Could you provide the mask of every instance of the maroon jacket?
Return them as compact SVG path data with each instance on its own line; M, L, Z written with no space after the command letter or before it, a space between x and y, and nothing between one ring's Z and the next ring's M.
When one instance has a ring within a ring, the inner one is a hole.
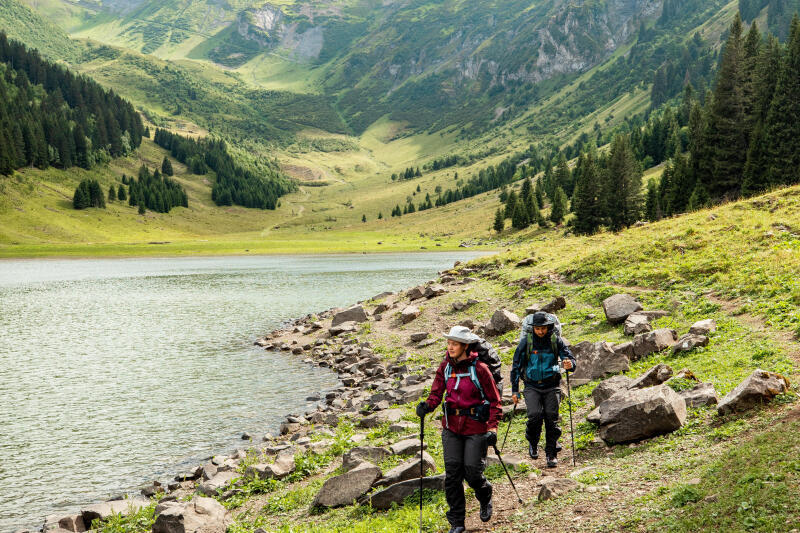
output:
M494 380L487 365L480 361L476 361L479 355L473 351L465 360L455 365L447 354L437 370L429 397L426 401L431 410L435 409L442 401L445 391L447 391L446 404L453 408L460 409L468 409L482 403L481 393L469 377L462 377L459 381L455 374L464 374L468 372L470 364L475 360L477 378L482 387L486 399L490 405L489 421L485 422L479 422L466 415L462 416L451 414L442 417L442 426L457 434L464 435L472 435L485 433L489 431L497 431L498 424L502 413L500 396ZM445 370L449 362L453 370L449 379L445 382ZM454 388L458 382L458 389Z

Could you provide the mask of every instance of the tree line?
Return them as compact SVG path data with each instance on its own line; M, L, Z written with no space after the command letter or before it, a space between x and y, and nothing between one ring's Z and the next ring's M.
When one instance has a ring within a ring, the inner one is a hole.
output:
M219 206L235 205L263 209L275 209L279 198L283 195L296 190L296 185L273 167L258 172L244 167L236 162L230 154L224 141L216 139L192 139L161 129L156 129L154 142L169 151L173 157L188 167L192 173L202 175L210 169L216 173L216 181L212 188L212 200Z
M408 180L423 176L418 166L415 170L413 167L408 167L402 172L398 173L394 173L390 176L392 181L403 180Z
M64 169L76 166L89 169L98 162L125 155L140 145L144 129L139 115L130 103L86 77L75 75L62 66L43 60L36 50L29 50L21 43L8 39L5 33L0 32L0 174L9 175L15 170L29 166L45 169L51 166Z

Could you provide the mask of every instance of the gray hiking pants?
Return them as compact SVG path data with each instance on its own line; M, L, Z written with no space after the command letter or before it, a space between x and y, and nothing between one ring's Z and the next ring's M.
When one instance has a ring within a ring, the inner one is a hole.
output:
M539 389L530 385L526 384L523 394L525 399L528 419L526 430L526 438L534 448L538 445L540 438L543 422L545 427L545 453L547 457L557 457L556 445L562 433L559 424L559 407L561 396L561 392L559 387L544 389Z
M485 460L487 448L486 439L484 434L466 436L457 434L447 429L442 430L443 453L445 466L445 488L446 498L449 508L446 516L451 527L464 526L466 504L463 483L465 479L474 492L479 502L486 502L491 498L492 490L491 486L483 474L486 464Z

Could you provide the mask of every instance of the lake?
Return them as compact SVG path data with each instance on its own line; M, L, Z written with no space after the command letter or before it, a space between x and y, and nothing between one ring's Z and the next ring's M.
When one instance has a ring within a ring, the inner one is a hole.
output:
M450 253L302 256L0 261L0 411L3 423L0 438L0 532L42 525L45 515L75 513L81 506L133 490L154 478L164 481L186 466L197 464L214 453L222 453L242 446L241 435L246 430L258 440L265 432L273 431L287 412L301 413L314 405L305 401L310 394L336 387L339 382L331 371L304 364L298 358L253 347L254 340L295 317L337 306L344 306L388 290L400 290L432 278L436 272L477 253Z

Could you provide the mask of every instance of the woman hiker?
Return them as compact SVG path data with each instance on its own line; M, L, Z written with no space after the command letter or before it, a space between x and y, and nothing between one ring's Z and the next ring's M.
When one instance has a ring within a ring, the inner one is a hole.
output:
M516 406L519 400L518 382L521 377L524 383L523 394L525 398L528 420L526 430L526 438L529 442L529 454L532 459L538 459L538 446L543 423L545 427L545 453L548 468L556 468L557 462L558 440L561 434L559 423L559 406L561 399L560 383L561 379L560 370L574 371L576 366L575 358L561 337L553 334L554 322L548 313L538 312L532 316L533 333L523 334L515 351L510 377L512 389L512 400Z
M444 336L447 340L447 353L436 373L429 398L417 406L416 412L421 418L433 410L444 400L442 423L442 438L445 469L445 489L448 506L447 518L451 527L450 533L465 533L465 499L463 483L465 479L480 503L480 517L483 522L489 521L492 515L492 486L483 475L487 448L496 444L496 433L501 414L500 395L488 366L479 360L477 352L471 351L469 345L480 340L467 327L455 326Z

